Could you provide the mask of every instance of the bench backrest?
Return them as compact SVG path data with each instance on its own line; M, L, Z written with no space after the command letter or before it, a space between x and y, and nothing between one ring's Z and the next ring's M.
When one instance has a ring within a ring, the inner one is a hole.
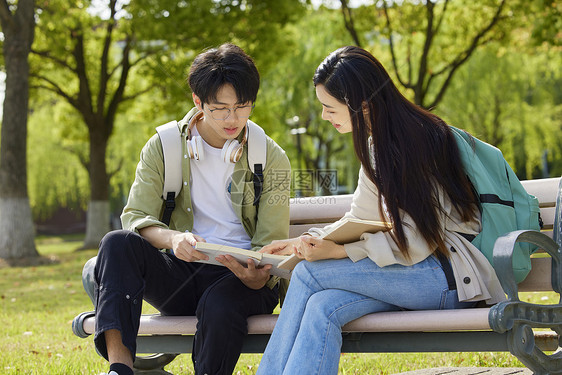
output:
M352 194L345 195L291 198L290 207L290 238L295 237L305 232L312 227L320 227L338 220L351 208ZM562 223L556 219L560 214L562 202L557 205L558 193L560 178L550 178L546 179L521 181L527 192L537 197L540 203L541 216L544 225L543 231L559 242ZM549 291L553 288L550 281L551 267L550 258L533 258L531 271L527 277L519 286L519 291Z

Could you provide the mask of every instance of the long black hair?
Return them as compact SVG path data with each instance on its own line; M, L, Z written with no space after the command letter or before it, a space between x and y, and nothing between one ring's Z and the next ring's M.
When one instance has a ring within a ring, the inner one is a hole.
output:
M459 151L450 127L440 118L406 99L399 91L380 62L368 52L358 47L348 46L334 51L318 67L313 79L315 86L323 85L329 94L348 107L351 118L355 152L370 180L375 184L384 200L386 211L394 227L392 234L403 255L408 258L408 246L404 231L400 209L410 215L426 242L444 254L448 254L444 240L444 231L438 217L443 211L438 197L443 193L448 195L453 205L464 221L471 221L477 213L476 199L471 185L462 168ZM379 211L383 213L382 201L379 199Z

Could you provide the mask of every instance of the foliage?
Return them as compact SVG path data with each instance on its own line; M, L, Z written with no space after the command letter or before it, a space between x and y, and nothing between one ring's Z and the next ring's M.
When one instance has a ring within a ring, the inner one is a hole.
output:
M287 32L293 40L293 44L286 54L280 58L270 73L264 77L264 84L260 94L255 117L289 154L292 164L294 189L305 195L323 194L327 195L336 193L335 189L322 189L320 179L313 180L319 175L314 171L338 169L340 180L338 185L347 187L347 191L354 188L344 177L353 175L352 185L355 184L357 166L354 161L351 137L342 136L325 121L320 118L321 108L315 94L312 78L317 67L330 52L351 42L338 22L339 15L333 11L325 8L321 8L315 11L310 11L303 20L286 28ZM305 127L306 133L300 135L291 135L290 131ZM343 152L351 157L340 157ZM302 145L299 153L298 142Z
M531 32L532 41L537 45L543 45L543 44L561 47L562 45L562 3L555 0L537 0L524 3L525 8L525 20L532 25Z
M51 106L47 100L43 103L31 103L35 109L30 116L29 129L28 168L29 172L28 187L35 220L47 218L60 206L86 210L89 194L89 188L87 172L80 163L74 150L81 150L85 152L84 128L76 126L81 120L75 112L70 111L67 104L63 102L51 101ZM75 126L61 127L64 123L76 125ZM74 133L74 136L69 135L70 131Z
M152 129L161 123L183 116L190 101L188 89L185 83L186 69L194 56L210 43L214 45L229 41L237 42L251 51L256 49L257 42L280 41L284 24L298 17L304 6L299 0L243 2L235 1L213 2L137 1L129 3L110 1L116 10L110 17L91 8L93 2L76 0L72 2L53 0L42 2L43 7L38 13L38 36L35 46L34 72L37 104L52 102L53 96L42 97L45 91L52 92L70 104L74 109L57 117L62 121L55 124L61 136L59 148L75 154L75 159L89 170L91 197L82 196L79 203L82 207L85 199L106 199L107 183L114 189L110 194L116 211L120 210L130 185L131 167L136 164L131 155L137 158L140 147L130 136L136 129L122 122L119 126L126 136L120 140L133 148L116 146L111 150L116 118L120 112L120 122L135 116L134 125L140 117L144 123L151 122ZM259 48L258 57L265 63L275 60L277 52ZM52 200L47 199L42 208L34 212L52 210ZM125 115L119 104L126 101L132 114ZM58 204L65 205L73 201L61 196ZM45 194L38 194L36 202L41 202ZM59 110L69 110L69 106L59 105ZM150 92L151 96L144 99L141 94ZM80 123L88 125L89 135L85 130ZM120 175L116 181L110 181L114 175ZM111 148L105 151L107 139ZM149 137L142 137L142 144ZM200 34L208 35L204 40ZM123 179L124 170L128 177Z
M561 153L562 135L562 107L561 92L562 75L558 67L562 64L559 51L546 49L535 49L532 54L522 54L517 50L492 45L478 53L459 73L450 90L450 94L436 110L452 124L468 130L478 137L500 148L521 179L539 178L560 175L562 171L562 157ZM545 153L548 158L550 171L543 171Z
M375 44L381 43L387 46L390 54L390 61L384 63L388 70L392 69L398 83L405 89L413 91L413 101L424 108L433 108L442 100L451 81L458 70L477 49L493 40L499 40L503 38L510 17L505 0L463 1L412 1L396 2L384 0L370 5L366 5L353 12L343 12L345 24L351 35L356 35L355 44L368 48ZM341 0L343 10L347 9L347 1ZM368 41L363 45L362 39Z
M203 0L187 1L165 0L137 0L131 3L127 9L131 23L138 39L147 45L159 45L162 49L161 53L152 56L148 59L139 76L144 82L157 88L162 96L162 101L154 102L150 117L174 114L176 118L186 113L186 107L192 106L190 91L186 81L189 66L197 54L204 50L227 42L236 43L253 57L262 75L268 71L288 47L285 32L286 25L296 21L304 14L305 6L301 0L267 1L254 0L240 1L236 0L214 1Z
M187 68L197 53L205 48L229 41L236 42L253 56L261 73L262 83L253 117L288 153L294 169L337 169L340 192L354 190L358 167L349 136L341 136L320 118L321 108L316 99L311 79L316 68L326 55L340 46L353 43L340 9L320 7L316 10L298 0L264 1L223 1L136 0L123 7L117 22L120 35L134 29L136 38L133 58L154 51L130 72L126 91L128 95L150 89L148 93L127 102L119 109L105 159L111 176L109 194L114 215L119 213L132 183L140 149L158 125L182 117L192 105L190 91L186 82ZM537 32L539 25L549 28L546 22L559 12L559 5L545 0L534 2L518 0L506 4L497 27L488 36L488 43L478 48L472 57L457 70L448 90L434 110L453 125L464 127L501 148L520 178L541 177L541 158L546 148L550 175L561 175L560 154L562 143L558 137L543 134L559 134L561 93L559 49L556 34ZM79 114L44 91L35 90L30 121L29 181L30 197L35 217L45 216L59 204L85 208L89 198L89 178L79 161L88 155L88 133ZM445 15L428 58L428 73L442 69L459 54L499 4L499 0L476 2L451 0L444 14L442 1L434 4L435 19ZM63 57L71 55L72 40L66 31L77 18L90 27L89 56L100 52L101 35L96 34L104 17L97 13L88 13L89 1L44 0L38 16L42 30L33 48L45 46L47 36L53 39L52 49ZM413 78L418 71L427 19L424 3L407 1L388 9L391 20L400 74L408 77L407 55L411 57ZM394 77L384 12L380 2L366 2L361 7L351 9L355 27L359 32L360 42L380 59ZM77 89L78 83L54 61L34 59L34 67L69 89ZM300 159L295 135L290 135L291 125L286 120L299 116L298 127L305 127L308 133L301 135ZM88 57L89 74L95 78L100 67L92 57ZM45 13L56 5L69 12L66 16ZM112 49L114 63L119 62L120 44ZM439 85L428 88L428 97L435 98ZM414 100L414 90L404 89L402 93ZM316 189L305 194L333 193ZM494 120L494 109L501 112ZM442 82L436 77L431 85Z

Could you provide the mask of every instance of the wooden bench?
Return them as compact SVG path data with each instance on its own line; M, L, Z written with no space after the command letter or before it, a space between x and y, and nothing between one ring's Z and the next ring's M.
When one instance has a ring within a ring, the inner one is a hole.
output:
M562 300L553 305L537 305L519 301L518 291L533 292L554 291L560 295L562 291L562 247L551 239L555 237L559 242L562 224L562 185L559 178L546 179L522 181L526 190L539 198L544 227L542 233L529 231L515 232L501 238L496 244L494 251L494 261L498 275L508 299L492 307L457 310L413 311L386 312L370 314L351 322L344 327L342 352L456 352L509 351L536 374L562 374ZM196 318L191 316L178 316L142 315L138 340L138 356L135 362L136 373L170 374L162 369L180 353L191 352L196 325ZM339 219L350 207L352 195L298 198L291 200L291 237L299 235L312 226L321 226ZM242 348L243 353L259 353L263 352L278 315L260 315L248 318L249 334ZM515 241L531 242L540 246L544 250L532 258L532 270L526 279L518 285L514 282L511 266L511 252ZM86 337L94 333L95 319L93 312L79 314L73 321L73 332L80 337ZM141 357L141 353L160 353ZM556 352L549 355L543 352Z

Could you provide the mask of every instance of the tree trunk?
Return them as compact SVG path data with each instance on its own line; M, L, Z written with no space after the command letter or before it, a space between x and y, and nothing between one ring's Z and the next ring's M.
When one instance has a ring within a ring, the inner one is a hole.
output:
M82 248L85 249L97 249L100 241L110 228L110 208L108 200L102 201L98 201L90 200L87 213L87 221L86 236Z
M0 197L0 258L8 259L12 259L28 257L37 257L39 256L34 243L34 230L33 223L31 219L31 211L28 197L22 198L4 198Z
M106 162L105 161L108 138L105 131L98 129L104 129L107 127L102 123L104 119L100 119L100 124L89 126L90 132L90 160L89 165L90 187L90 201L87 216L87 221L86 236L82 247L85 249L97 248L101 239L110 229L109 181Z
M5 39L3 49L6 73L6 88L3 109L0 143L0 257L7 259L30 257L35 257L39 256L34 243L34 229L27 191L27 174L26 161L28 100L29 96L29 66L28 57L31 47L35 25L33 1L20 0L18 4L16 15L12 15L5 1L1 3L0 18Z

